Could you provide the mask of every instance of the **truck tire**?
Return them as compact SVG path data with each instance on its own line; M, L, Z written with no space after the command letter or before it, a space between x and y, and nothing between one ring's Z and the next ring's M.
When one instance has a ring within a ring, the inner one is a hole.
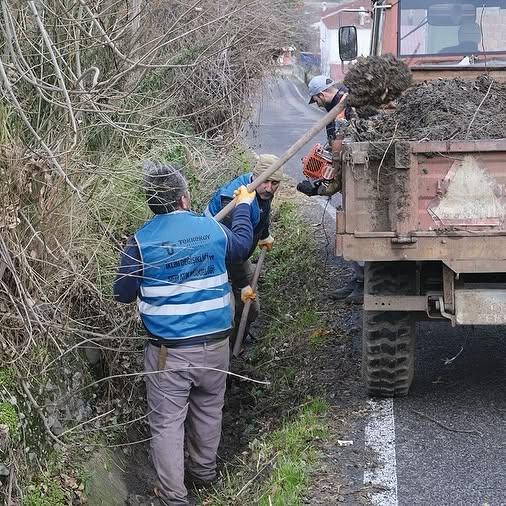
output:
M408 312L382 311L364 311L363 321L362 358L363 373L368 395L378 397L398 397L407 395L414 375L415 336L416 322L414 315ZM365 293L373 295L415 295L417 291L416 262L370 262L365 264L364 282Z

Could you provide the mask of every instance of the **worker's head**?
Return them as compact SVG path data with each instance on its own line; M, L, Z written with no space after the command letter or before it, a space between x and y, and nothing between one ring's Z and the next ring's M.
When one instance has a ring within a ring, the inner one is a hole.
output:
M258 185L256 189L256 192L259 198L263 200L267 200L272 199L279 186L283 176L283 171L281 166L272 174L269 177L266 181ZM271 167L275 162L279 160L277 156L270 154L260 154L253 169L253 175L254 179L260 176L263 172Z
M187 210L190 206L190 196L187 182L176 166L149 160L143 161L144 177L144 189L149 207L154 214L164 214L172 212L176 210Z
M467 42L471 42L478 45L481 39L481 30L479 26L476 22L468 22L460 25L458 32L458 37L459 43Z
M326 105L330 104L337 92L334 81L325 75L318 75L311 79L308 85L308 90L310 97L309 104L316 103L320 107L324 108Z

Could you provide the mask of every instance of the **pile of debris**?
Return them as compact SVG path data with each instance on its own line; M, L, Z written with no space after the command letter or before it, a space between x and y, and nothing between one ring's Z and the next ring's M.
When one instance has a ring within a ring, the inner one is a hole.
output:
M371 114L369 109L367 116L358 109L359 118L352 122L345 133L356 141L388 141L395 140L428 141L495 139L506 138L506 84L495 82L490 76L482 75L472 82L459 79L443 79L422 83L410 88L398 99L393 112L382 112L366 119Z
M407 65L390 54L379 56L359 57L354 65L353 65L345 76L344 83L350 91L348 98L348 103L355 108L376 107L386 104L399 97L412 83L412 75Z

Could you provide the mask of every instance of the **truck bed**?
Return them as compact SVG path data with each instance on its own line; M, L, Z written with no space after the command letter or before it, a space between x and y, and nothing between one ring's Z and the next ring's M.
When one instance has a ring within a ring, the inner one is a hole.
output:
M364 261L415 260L424 261L441 260L455 272L506 272L506 139L490 141L405 142L348 142L343 144L343 209L337 212L337 254L351 260Z

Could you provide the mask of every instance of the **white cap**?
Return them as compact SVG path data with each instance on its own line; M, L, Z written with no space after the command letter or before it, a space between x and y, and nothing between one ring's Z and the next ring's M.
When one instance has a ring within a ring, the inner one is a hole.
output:
M314 97L320 93L333 86L336 83L331 79L324 75L320 75L313 77L310 81L308 85L308 90L310 98L309 104L315 102Z

